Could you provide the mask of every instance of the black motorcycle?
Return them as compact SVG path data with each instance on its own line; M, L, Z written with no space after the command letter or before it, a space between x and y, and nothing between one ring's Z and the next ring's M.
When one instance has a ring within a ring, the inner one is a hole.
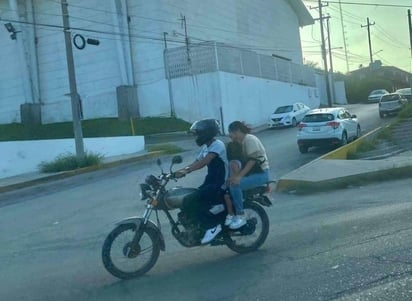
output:
M185 247L192 247L199 246L201 239L206 231L199 221L191 217L184 211L179 211L176 222L169 211L182 208L183 201L196 202L198 195L196 188L187 188L177 187L167 190L166 186L170 180L177 180L177 175L172 170L173 165L183 162L181 156L173 156L170 172L165 173L161 167L161 159L156 160L161 169L160 176L151 175L145 178L145 183L140 184L142 200L146 200L146 208L142 217L129 217L117 223L117 225L107 237L104 242L102 250L102 259L106 270L116 277L123 279L141 276L150 270L155 264L160 254L160 250L165 251L165 241L160 229L158 214L159 210L163 211L170 222L172 233L179 243ZM219 235L209 244L213 246L225 245L237 253L244 253L256 250L265 242L269 231L269 218L261 205L268 206L272 204L267 195L271 183L267 184L244 192L244 207L247 223L239 229L232 230L225 226ZM222 225L227 212L223 209L211 212L213 218L221 220ZM149 219L154 210L157 220L157 225Z

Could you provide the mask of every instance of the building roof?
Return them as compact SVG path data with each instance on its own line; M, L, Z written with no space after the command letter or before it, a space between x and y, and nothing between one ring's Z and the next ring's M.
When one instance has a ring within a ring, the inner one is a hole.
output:
M295 12L298 17L299 21L299 26L301 26L301 27L314 24L314 20L313 18L306 7L301 0L286 0Z

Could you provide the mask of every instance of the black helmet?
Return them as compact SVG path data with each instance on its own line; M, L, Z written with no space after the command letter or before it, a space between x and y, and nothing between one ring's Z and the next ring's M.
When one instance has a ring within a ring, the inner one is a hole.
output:
M190 130L193 134L197 136L196 138L196 142L198 146L200 146L206 143L212 139L217 135L219 134L220 130L218 121L215 119L202 119L204 120L199 120L194 122L190 128Z

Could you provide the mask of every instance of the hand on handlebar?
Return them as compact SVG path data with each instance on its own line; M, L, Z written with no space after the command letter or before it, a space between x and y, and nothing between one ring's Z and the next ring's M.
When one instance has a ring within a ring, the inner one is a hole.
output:
M174 177L177 178L181 178L185 176L186 176L187 172L188 173L187 169L183 169L179 170L175 172L174 173Z

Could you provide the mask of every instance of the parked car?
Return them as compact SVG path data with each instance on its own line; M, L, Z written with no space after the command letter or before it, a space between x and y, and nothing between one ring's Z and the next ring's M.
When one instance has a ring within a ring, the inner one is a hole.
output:
M383 118L387 115L391 114L395 114L399 112L407 103L408 102L406 98L402 95L397 93L391 93L386 95L385 95L380 99L379 104L379 115L382 119Z
M390 93L387 90L383 89L379 89L371 91L368 97L368 102L371 103L375 102L375 103L379 102L380 98L384 95Z
M290 126L295 127L303 118L308 111L310 111L309 107L302 103L294 103L294 104L283 106L278 107L270 117L269 120L268 125L270 128L277 127L281 127Z
M404 89L399 89L394 92L400 94L410 102L412 102L412 97L411 88L402 88Z
M309 148L313 146L321 146L334 145L339 146L347 144L349 140L353 140L359 137L361 133L361 128L357 116L350 113L346 108L340 107L336 107L334 108L327 108L315 109L308 112L298 126L297 142L300 153L307 153Z

